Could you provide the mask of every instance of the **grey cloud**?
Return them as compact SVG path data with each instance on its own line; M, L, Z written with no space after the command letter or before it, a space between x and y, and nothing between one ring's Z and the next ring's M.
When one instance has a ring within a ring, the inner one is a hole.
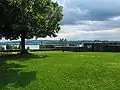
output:
M63 37L68 39L71 40L93 40L97 39L102 40L120 40L120 35L119 37L120 31L120 30L115 30L115 28L120 28L120 9L119 11L120 5L120 0L64 0L65 3L63 4L64 8L63 12L64 16L64 18L62 22L62 27L58 37L59 38L63 36ZM61 1L63 0L59 0Z
M111 18L115 16L119 16L120 14L120 9L119 11L120 5L120 0L66 0L66 2L64 6L64 12L63 10L64 15L64 19L62 23L63 24L75 24L76 21L83 20L88 20L95 21L93 20L101 21L105 21L109 19L107 18ZM80 12L78 11L76 10L80 10Z
M59 34L61 35L58 35L58 38L62 37L67 39L70 40L120 40L120 37L119 32L120 34L120 29L119 28L117 29L101 30L93 31L87 31L83 30L81 26L79 25L75 25L71 26L65 25L66 26L62 26L62 29L60 33Z
M111 21L113 20L109 21L90 21L86 20L88 21L85 20L81 21L80 21L79 20L78 25L79 23L80 22L80 26L81 25L86 25L90 27L92 27L88 29L97 30L103 30L116 28L120 28L120 21L119 20L117 21Z

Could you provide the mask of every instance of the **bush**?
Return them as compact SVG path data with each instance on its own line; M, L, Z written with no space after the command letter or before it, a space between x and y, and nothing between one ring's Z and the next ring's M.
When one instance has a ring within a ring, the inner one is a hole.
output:
M0 50L2 51L6 49L2 46L0 46Z
M7 50L13 50L13 45L9 44L7 44L6 47Z
M20 49L20 45L19 44L18 49Z
M16 50L19 48L17 46L13 46L13 49Z
M31 49L30 48L28 45L27 50L27 51Z

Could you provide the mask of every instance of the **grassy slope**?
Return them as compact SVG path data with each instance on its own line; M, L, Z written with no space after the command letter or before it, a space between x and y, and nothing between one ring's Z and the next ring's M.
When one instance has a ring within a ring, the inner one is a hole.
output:
M38 52L32 54L40 56L43 55L48 55L48 57L40 58L33 56L34 57L16 58L12 58L5 63L0 66L1 69L0 74L0 90L3 88L3 90L120 90L120 54L118 53L94 53L80 52L82 53L74 52L64 52L66 53L58 52ZM20 61L16 60L19 59Z

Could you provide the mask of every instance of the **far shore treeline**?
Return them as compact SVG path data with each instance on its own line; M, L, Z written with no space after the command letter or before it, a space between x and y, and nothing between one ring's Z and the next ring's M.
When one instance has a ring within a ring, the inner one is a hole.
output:
M59 42L59 40L26 40L25 43L27 45L41 45L41 43L44 44L58 44ZM73 40L67 40L68 43L74 45L72 46L84 43L88 43L93 42L93 43L98 42L102 43L107 42L116 42L120 43L120 41L114 41L100 40L75 40L77 41ZM2 41L4 42L0 42L0 45L5 45L9 44L18 45L20 44L20 41Z

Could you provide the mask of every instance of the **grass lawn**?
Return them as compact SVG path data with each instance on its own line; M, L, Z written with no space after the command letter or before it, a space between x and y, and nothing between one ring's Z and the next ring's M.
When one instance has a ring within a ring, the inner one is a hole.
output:
M16 56L14 55L10 56L0 57L0 60L6 60L6 62L2 63L1 61L0 70L0 90L120 90L120 53L113 53L103 52L105 53L99 52L94 53L86 52L38 52L34 52L36 53L32 53L32 55L22 56Z

